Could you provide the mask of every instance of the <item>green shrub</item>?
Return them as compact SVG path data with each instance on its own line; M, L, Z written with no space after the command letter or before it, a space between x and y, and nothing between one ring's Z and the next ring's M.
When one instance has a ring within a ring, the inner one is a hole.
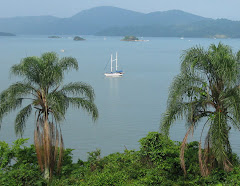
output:
M126 150L122 153L117 152L101 158L101 152L99 149L89 153L88 161L78 160L77 164L72 162L72 153L73 149L65 149L62 167L62 171L59 175L55 175L49 184L43 178L38 166L35 150L33 144L29 147L23 146L27 139L19 139L11 146L4 142L0 142L0 185L48 185L52 186L79 185L152 185L240 185L240 171L239 160L235 154L231 155L234 160L234 170L228 173L220 169L216 169L212 171L211 175L204 177L200 176L198 161L198 142L192 142L187 145L185 151L185 159L187 174L184 178L183 172L180 166L180 160L179 156L180 146L180 142L175 142L157 132L150 132L148 135L140 140L140 151Z
M0 185L34 185L45 184L45 182L42 178L41 173L38 167L36 155L33 144L29 147L23 146L23 144L29 139L17 139L11 147L6 143L2 141L0 141Z

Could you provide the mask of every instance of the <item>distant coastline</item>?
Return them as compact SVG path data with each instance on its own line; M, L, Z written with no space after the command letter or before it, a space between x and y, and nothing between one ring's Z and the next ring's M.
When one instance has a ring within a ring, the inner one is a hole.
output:
M15 34L4 32L0 32L0 36L17 36Z

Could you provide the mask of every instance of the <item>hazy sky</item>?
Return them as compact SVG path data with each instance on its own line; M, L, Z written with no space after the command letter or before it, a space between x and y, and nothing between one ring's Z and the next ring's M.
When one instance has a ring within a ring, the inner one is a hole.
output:
M69 17L83 10L99 6L113 6L136 11L147 13L157 11L164 11L168 10L177 9L181 10L206 17L213 18L225 18L233 20L240 20L240 0L0 0L0 17L30 16L43 15L51 15L59 17Z

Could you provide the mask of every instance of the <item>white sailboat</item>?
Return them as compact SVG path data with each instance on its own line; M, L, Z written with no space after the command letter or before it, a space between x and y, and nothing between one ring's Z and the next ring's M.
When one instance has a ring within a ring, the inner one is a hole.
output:
M113 61L113 57L111 53L111 67L110 69L111 71L103 74L107 77L120 77L124 75L122 74L124 74L122 70L118 70L118 63L117 54L116 52L116 57ZM116 62L115 69L115 71L113 71L113 64L114 60Z

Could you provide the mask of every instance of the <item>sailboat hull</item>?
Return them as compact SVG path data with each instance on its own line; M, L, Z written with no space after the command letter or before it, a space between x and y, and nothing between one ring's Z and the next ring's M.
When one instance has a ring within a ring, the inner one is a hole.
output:
M107 77L120 77L124 75L121 73L105 73L104 75Z

